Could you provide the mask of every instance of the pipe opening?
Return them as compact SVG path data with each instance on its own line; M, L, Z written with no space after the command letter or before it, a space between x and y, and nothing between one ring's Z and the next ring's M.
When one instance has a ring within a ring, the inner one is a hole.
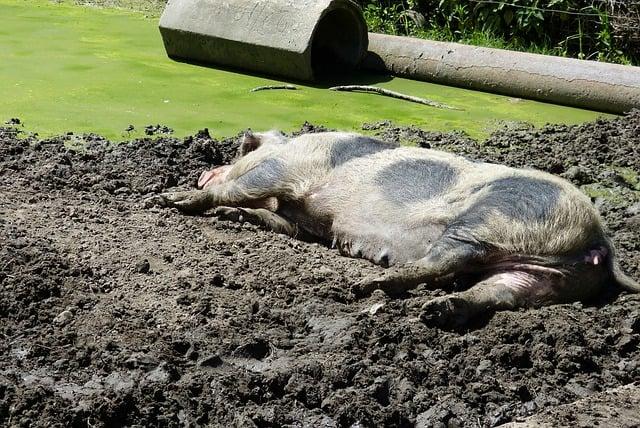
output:
M311 55L311 64L315 78L352 71L359 64L366 46L366 40L362 37L367 33L363 30L361 22L355 14L350 9L334 9L326 14L318 23L314 32Z

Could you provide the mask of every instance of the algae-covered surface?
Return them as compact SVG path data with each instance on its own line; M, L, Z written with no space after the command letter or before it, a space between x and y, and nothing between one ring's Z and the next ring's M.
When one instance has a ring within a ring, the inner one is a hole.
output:
M502 123L526 121L538 126L548 122L573 124L591 120L603 114L438 85L382 76L360 76L344 83L367 83L452 105L463 111L444 110L370 94L332 92L321 86L312 87L298 84L298 91L270 91L251 93L251 88L280 82L266 78L173 61L166 56L155 19L129 10L88 7L42 1L0 0L0 15L3 19L0 35L0 91L3 99L0 105L0 122L16 117L20 118L27 129L44 135L59 134L67 131L99 133L111 139L130 138L141 134L147 124L166 124L179 136L207 127L213 135L222 136L235 134L245 128L259 129L276 128L286 131L296 129L305 121L341 129L359 129L364 122L374 122L384 119L438 131L459 130L481 139ZM132 124L134 131L124 131Z

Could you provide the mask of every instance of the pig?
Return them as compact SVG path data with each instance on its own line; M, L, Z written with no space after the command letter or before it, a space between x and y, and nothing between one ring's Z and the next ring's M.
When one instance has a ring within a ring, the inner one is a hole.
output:
M236 161L231 165L203 172L198 183L202 189L162 194L161 204L195 215L215 207L217 216L251 222L290 236L323 241L350 257L364 258L387 268L382 274L367 277L352 288L357 296L366 296L378 288L389 294L404 293L422 284L436 289L466 284L461 290L427 301L422 308L421 317L426 322L442 325L461 325L478 316L493 311L532 307L592 298L609 286L616 285L633 292L640 292L640 286L620 269L611 240L607 237L600 216L588 197L567 181L545 172L472 161L460 156L436 150L400 146L354 133L331 132L310 134L289 138L276 131L264 133L247 133L243 138Z

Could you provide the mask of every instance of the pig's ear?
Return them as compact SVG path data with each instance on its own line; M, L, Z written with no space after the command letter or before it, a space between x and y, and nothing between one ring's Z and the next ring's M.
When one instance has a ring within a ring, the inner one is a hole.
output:
M243 156L257 149L261 144L261 140L259 136L254 135L252 131L248 130L244 135L240 147L240 155Z

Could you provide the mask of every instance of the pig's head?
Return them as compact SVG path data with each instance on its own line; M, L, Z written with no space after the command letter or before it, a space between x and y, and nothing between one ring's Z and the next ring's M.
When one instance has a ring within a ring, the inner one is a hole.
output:
M211 170L202 171L198 181L198 188L205 188L209 186L225 182L229 173L237 161L251 153L259 150L263 151L275 145L280 145L288 142L287 137L279 131L274 130L262 133L253 133L250 129L243 136L236 158L232 164L220 166Z
M210 186L221 184L242 174L262 159L269 157L271 151L268 149L287 143L288 141L287 137L279 131L271 131L263 133L254 133L249 130L243 137L236 158L232 164L220 166L216 168L202 172L198 181L198 187L204 189ZM278 208L279 204L277 198L273 197L262 199L249 201L242 206L246 208L263 208L275 212Z

